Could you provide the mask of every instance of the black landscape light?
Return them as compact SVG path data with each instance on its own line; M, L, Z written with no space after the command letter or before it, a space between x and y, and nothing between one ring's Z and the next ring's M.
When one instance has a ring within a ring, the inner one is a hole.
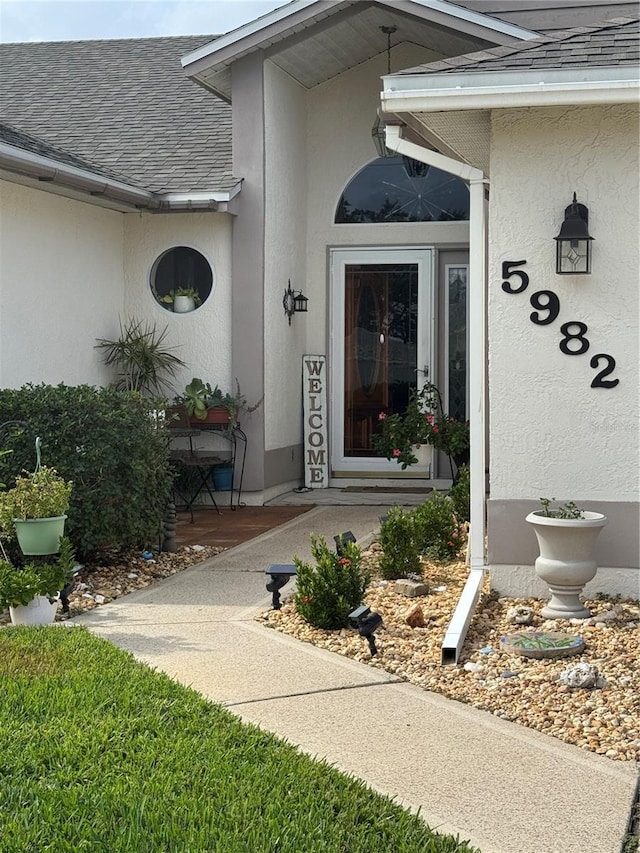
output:
M372 657L377 654L377 649L374 634L377 629L382 623L382 618L379 613L371 612L369 607L365 605L361 605L349 614L348 617L353 627L357 628L359 634L367 640Z
M356 538L352 531L347 531L334 537L335 546L337 555L341 557L345 555L345 543L356 543Z
M280 591L297 572L296 566L292 564L272 564L266 569L265 574L269 576L266 586L267 591L272 592L272 607L277 610L281 608L280 597Z

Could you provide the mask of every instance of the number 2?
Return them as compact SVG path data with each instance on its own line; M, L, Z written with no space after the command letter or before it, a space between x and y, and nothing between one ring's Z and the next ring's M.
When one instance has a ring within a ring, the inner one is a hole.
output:
M597 369L601 360L605 360L607 364L594 378L591 383L591 387L612 388L619 384L619 379L606 380L604 377L610 375L615 368L616 364L615 360L611 355L603 353L598 353L591 358L590 362L590 366Z

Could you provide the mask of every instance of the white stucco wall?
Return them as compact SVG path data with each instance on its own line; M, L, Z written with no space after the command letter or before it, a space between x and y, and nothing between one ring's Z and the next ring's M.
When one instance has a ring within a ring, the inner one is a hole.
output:
M491 157L489 308L489 351L491 499L534 499L543 496L579 500L638 501L640 484L638 332L639 209L638 110L631 105L591 108L502 111L494 112ZM592 275L559 277L555 272L555 238L574 190L589 210L589 230L594 239ZM556 322L540 327L529 320L531 294L548 289L559 296L561 308ZM590 348L585 355L569 356L559 350L561 324L571 321L587 323ZM511 296L501 289L501 262L524 259L530 282L527 292ZM597 372L589 361L598 352L614 356L619 386L610 390L589 387Z
M306 238L306 90L267 60L264 69L265 143L265 280L264 294L265 450L298 444L302 438L301 379L301 361L309 328L316 323L313 303L309 314L293 316L290 327L284 313L282 299L289 279L293 290L308 293L305 256Z
M3 180L0 184L0 386L19 387L25 383L103 384L109 380L99 353L94 347L97 338L108 336L117 328L117 316L122 311L124 296L122 239L123 229L122 214Z
M176 353L187 365L176 378L175 390L178 394L194 376L228 391L235 387L231 367L231 252L232 218L228 213L205 213L159 214L137 213L126 214L124 228L124 275L126 287L125 315L155 322L159 330L168 327L166 344L176 347ZM196 311L179 315L166 310L153 298L149 285L151 269L157 258L168 249L177 246L188 246L200 252L209 262L213 270L213 287L209 297Z

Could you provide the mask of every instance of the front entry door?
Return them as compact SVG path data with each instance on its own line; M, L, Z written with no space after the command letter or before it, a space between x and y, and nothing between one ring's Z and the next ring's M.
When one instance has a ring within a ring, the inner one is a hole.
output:
M381 476L396 476L402 472L398 465L374 454L372 438L379 428L379 414L404 411L411 388L423 383L430 374L432 335L432 249L341 249L332 251L332 360L332 467L335 474L352 475L377 473ZM421 471L417 465L411 471Z

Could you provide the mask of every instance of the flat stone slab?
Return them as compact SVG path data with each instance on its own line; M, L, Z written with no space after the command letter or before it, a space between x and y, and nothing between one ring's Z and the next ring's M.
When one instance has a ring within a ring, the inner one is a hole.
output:
M535 631L521 631L503 635L499 643L503 651L525 657L538 659L547 658L561 658L578 654L584 650L585 644L582 636L561 632Z

